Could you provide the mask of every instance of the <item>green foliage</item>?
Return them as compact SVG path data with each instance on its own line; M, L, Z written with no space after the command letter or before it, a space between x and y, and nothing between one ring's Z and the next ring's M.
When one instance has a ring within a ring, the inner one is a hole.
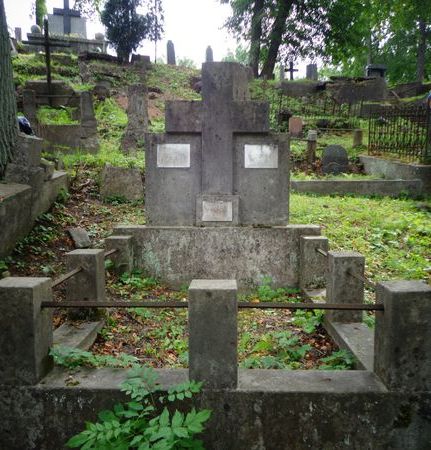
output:
M263 277L261 284L257 289L257 296L260 301L265 302L269 302L286 300L292 300L289 296L300 293L300 290L296 288L281 288L273 289L271 285L272 285L272 281L271 277ZM293 300L297 300L294 296Z
M343 370L354 369L355 359L354 355L350 352L346 350L340 350L335 352L334 352L329 356L319 359L323 363L319 367L320 370Z
M73 118L77 108L68 107L54 108L47 106L42 106L37 109L37 119L39 123L49 125L72 125L79 124L79 121Z
M119 281L124 285L127 285L133 288L147 290L155 287L158 285L158 281L154 278L150 277L143 277L141 271L136 270L131 273L126 273L128 272L122 274Z
M137 363L139 361L136 357L126 354L120 354L116 357L108 355L94 355L93 353L79 349L58 345L57 345L51 348L50 353L54 360L55 364L71 369L82 366L91 367L129 367Z
M36 23L39 27L43 28L43 22L44 18L47 13L46 0L36 0L35 5L35 9Z
M248 65L248 52L249 50L245 47L240 44L236 47L234 53L233 51L229 49L227 55L221 59L223 60L221 61L228 62L235 62L240 63L244 65Z
M248 368L279 369L299 369L306 355L311 349L310 344L302 344L299 337L288 330L263 334L251 349L248 357L241 363L241 367ZM240 342L240 347L249 347L253 342L250 335L245 335L246 342Z
M177 64L179 67L183 67L187 68L194 69L196 70L196 66L195 62L192 59L185 57L181 58L179 58Z
M137 49L143 39L147 37L154 41L160 39L163 28L163 13L161 3L156 1L155 7L153 2L149 0L107 0L101 15L101 21L107 30L107 38L116 51L120 61L128 63L131 52ZM137 7L146 6L146 15L138 14Z
M317 327L321 325L324 315L324 311L320 310L307 311L303 310L297 310L294 315L293 320L292 320L295 325L302 328L305 333L310 334L315 332Z
M98 416L99 421L95 423L87 423L84 431L70 439L66 445L70 448L79 448L89 450L121 450L133 449L144 450L194 449L198 450L204 448L202 442L194 437L201 433L211 414L211 410L202 410L198 411L194 408L185 413L170 408L168 403L189 399L201 389L202 384L192 381L180 384L172 388L166 393L157 382L157 377L153 369L144 367L135 367L128 374L127 380L121 384L121 390L132 399L128 403L115 405L113 409L100 412Z

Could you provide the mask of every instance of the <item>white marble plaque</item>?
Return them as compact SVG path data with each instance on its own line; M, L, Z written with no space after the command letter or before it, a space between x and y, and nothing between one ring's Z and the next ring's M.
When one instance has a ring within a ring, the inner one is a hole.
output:
M202 222L232 222L233 218L233 207L231 201L208 201L202 200Z
M163 144L157 144L157 167L162 168L190 168L190 144L167 143Z
M278 168L278 146L274 145L259 144L257 145L245 144L244 149L244 167L254 169L264 168L274 169Z

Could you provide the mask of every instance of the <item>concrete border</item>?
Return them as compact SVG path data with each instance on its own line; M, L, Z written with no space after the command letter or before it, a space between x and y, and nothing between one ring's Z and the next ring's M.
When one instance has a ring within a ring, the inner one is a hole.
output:
M402 180L397 178L392 180L291 180L291 187L295 192L304 193L311 193L321 195L334 195L332 194L342 195L351 194L363 196L381 196L398 197L402 195L407 195L414 198L422 195L423 191L423 183L420 179Z

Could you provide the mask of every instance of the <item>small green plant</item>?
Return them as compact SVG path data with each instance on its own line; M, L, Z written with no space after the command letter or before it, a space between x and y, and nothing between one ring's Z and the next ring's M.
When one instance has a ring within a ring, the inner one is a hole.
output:
M288 297L294 295L299 294L300 290L296 288L280 288L274 289L272 286L272 278L267 276L262 278L261 285L257 289L257 296L259 301L266 302L271 302L275 300L284 300ZM294 296L293 300L297 299Z
M149 289L154 288L159 284L155 278L149 277L147 278L142 276L142 271L134 271L131 273L127 272L121 275L120 280L121 283L137 289Z
M202 384L192 381L183 383L173 387L166 392L157 382L157 377L154 369L143 367L134 367L128 374L127 379L121 384L121 390L132 399L128 403L115 405L113 409L100 412L98 416L99 421L95 423L87 423L85 430L70 439L66 444L70 448L80 448L84 450L123 450L131 449L146 450L193 449L198 450L204 448L202 441L196 439L195 435L201 433L211 414L211 410L201 410L191 409L187 414L168 407L169 403L189 399L201 389Z
M307 311L301 310L296 311L292 321L294 325L302 328L305 333L310 334L315 332L317 327L322 323L324 315L324 311L320 310Z
M108 355L94 355L93 353L70 347L57 345L50 349L50 354L54 360L55 364L72 369L80 366L97 367L129 367L138 362L137 358L133 356L125 354L120 354L116 357Z
M319 370L345 370L352 369L355 363L355 359L354 355L350 352L346 350L339 350L326 357L319 359L323 364L319 366Z

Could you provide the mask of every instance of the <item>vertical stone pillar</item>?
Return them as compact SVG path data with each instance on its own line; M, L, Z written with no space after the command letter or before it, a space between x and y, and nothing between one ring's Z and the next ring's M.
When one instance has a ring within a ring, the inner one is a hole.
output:
M206 57L205 61L208 62L214 62L213 51L210 45L206 49Z
M111 236L105 239L105 250L108 251L115 249L118 250L108 257L114 263L117 273L121 274L125 272L131 272L133 269L133 247L132 243L133 239L132 236L124 235L117 236Z
M310 165L314 163L316 159L317 139L317 130L309 130L307 136L307 152L306 150L307 163Z
M147 87L143 84L136 84L128 86L128 106L127 110L128 122L126 130L122 140L122 145L123 149L128 150L142 148L144 144L145 134L148 130L148 96Z
M36 115L37 111L36 98L36 94L34 90L24 89L22 94L23 96L23 112L25 116L29 121L34 131L37 124Z
M362 254L355 252L340 252L328 251L328 271L327 280L326 299L327 303L339 303L354 304L363 303L364 299L364 284L362 280L351 275L364 276L365 259ZM335 311L328 311L326 316L329 321L346 323L362 322L362 311Z
M193 280L189 288L189 378L198 381L204 381L204 388L223 389L236 389L238 380L237 343L237 282L233 280Z
M48 354L53 341L52 320L52 309L41 309L41 301L52 301L51 278L9 277L0 280L0 385L33 385L38 383L52 367L52 359Z
M66 254L66 267L68 271L81 267L82 271L78 273L67 281L66 288L66 301L105 301L105 272L104 259L105 249L78 249ZM89 309L70 309L69 314L70 318L75 319L91 319L98 318L103 312L98 309Z
M354 130L353 131L353 147L358 147L363 145L363 130L361 129L356 129Z
M376 297L377 303L383 303L385 310L376 312L374 364L374 371L382 380L389 389L407 392L431 392L431 286L419 281L392 281L377 284Z
M176 65L176 59L174 43L170 40L168 40L167 45L167 64L170 65Z
M315 236L301 236L300 241L300 285L301 289L310 289L323 287L326 283L326 278L328 262L326 257L317 251L318 248L328 253L329 244L327 237Z

